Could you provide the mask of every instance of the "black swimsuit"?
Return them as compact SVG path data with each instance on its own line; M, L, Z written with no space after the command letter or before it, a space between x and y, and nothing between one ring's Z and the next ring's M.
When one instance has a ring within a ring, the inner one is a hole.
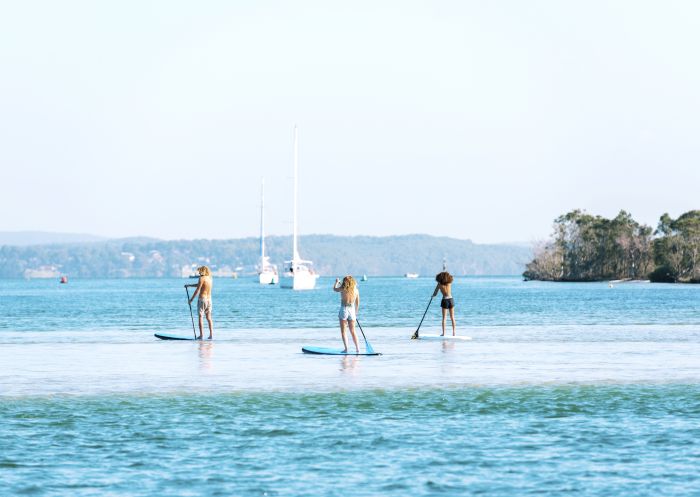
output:
M454 301L452 297L448 297L448 298L443 297L441 301L441 308L445 309L449 309L454 308Z

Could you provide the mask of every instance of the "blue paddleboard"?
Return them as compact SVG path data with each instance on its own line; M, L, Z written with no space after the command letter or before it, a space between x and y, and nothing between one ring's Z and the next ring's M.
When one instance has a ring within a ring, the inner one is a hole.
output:
M192 341L196 340L193 336L191 337L180 336L164 334L156 333L155 332L154 336L160 339L165 340L188 340Z
M358 353L350 351L348 352L344 352L340 349L336 349L320 347L308 346L302 347L302 351L309 354L330 355L344 355L358 356L356 355L365 356L376 356L381 354L373 351L371 352L362 352Z

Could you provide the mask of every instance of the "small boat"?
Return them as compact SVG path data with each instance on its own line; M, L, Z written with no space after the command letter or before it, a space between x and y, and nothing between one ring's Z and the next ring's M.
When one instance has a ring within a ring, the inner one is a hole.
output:
M68 279L67 276L63 275L62 277L61 275L60 281L59 279L60 284L66 284L68 283Z
M263 178L261 188L261 209L260 232L260 261L258 265L259 284L272 285L278 283L279 279L277 271L277 267L269 262L269 258L265 254L264 227L264 180Z
M408 272L410 273L405 273L405 278L414 279L419 277L419 274L417 273L412 273Z
M284 261L287 265L280 281L280 287L296 290L307 290L314 289L319 275L315 272L311 266L311 261L301 259L298 249L297 205L298 187L298 144L297 129L295 125L294 132L294 195L293 224L293 242L292 259L289 261Z
M366 275L363 274L362 279L361 277L361 281L367 281L367 279L368 279Z

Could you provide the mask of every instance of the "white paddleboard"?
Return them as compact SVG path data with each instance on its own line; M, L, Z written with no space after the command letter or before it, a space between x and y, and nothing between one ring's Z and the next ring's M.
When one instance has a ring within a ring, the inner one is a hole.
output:
M426 334L420 333L418 338L422 340L437 340L460 341L468 341L472 339L471 337L467 336L460 335L456 336L450 335Z

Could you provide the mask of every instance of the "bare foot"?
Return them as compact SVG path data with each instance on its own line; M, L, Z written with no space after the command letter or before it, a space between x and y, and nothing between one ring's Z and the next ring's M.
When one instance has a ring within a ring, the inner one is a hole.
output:
M208 338L208 340L212 340L214 338L210 335Z
M195 339L200 340L203 338L201 334L198 336L197 337L197 338Z

